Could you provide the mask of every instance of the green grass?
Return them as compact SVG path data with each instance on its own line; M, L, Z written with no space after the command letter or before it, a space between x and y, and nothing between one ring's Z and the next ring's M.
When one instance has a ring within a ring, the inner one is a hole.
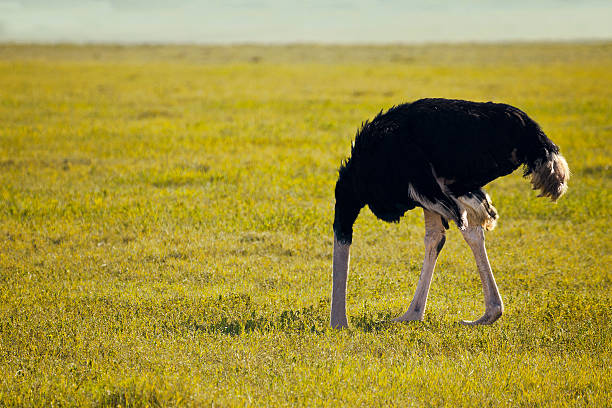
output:
M0 406L382 406L612 406L611 210L612 199L612 43L353 47L304 46L152 47L0 45ZM399 224L384 224L365 209L356 223L348 295L349 331L328 331L334 184L337 170L360 123L391 105L428 96L498 101L516 105L532 116L561 148L573 172L568 193L556 204L538 198L518 172L486 187L502 217L497 228L486 236L489 254L507 313L493 327L463 327L456 321L479 317L485 307L472 255L456 229L450 230L432 285L425 322L403 325L389 323L407 308L417 282L423 251L423 223L420 211L409 212Z

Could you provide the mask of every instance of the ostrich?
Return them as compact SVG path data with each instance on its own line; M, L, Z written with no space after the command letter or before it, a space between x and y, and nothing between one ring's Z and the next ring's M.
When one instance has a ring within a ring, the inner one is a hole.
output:
M380 113L371 121L366 121L356 135L349 158L341 165L335 189L335 201L332 298L331 303L331 328L347 328L346 307L346 286L349 264L349 251L352 240L352 227L361 209L367 205L376 217L387 222L398 222L406 211L419 207L423 208L425 225L425 257L414 297L406 313L394 320L399 322L423 319L430 285L437 258L445 242L445 232L451 220L455 223L474 255L481 280L485 303L485 315L474 321L460 321L468 325L492 324L503 314L503 304L486 254L484 232L495 227L498 216L489 196L482 188L492 180L511 173L524 164L524 176L530 176L533 188L555 201L568 190L569 168L559 149L543 132L537 123L520 110L510 105L489 102L485 103L444 99L422 99L412 103L402 104Z

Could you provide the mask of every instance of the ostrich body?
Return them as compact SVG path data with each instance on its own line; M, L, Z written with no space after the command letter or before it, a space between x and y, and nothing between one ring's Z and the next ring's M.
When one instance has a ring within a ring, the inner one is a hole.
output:
M414 297L406 313L394 320L399 321L422 320L437 258L445 242L445 233L450 221L455 223L473 252L481 279L485 301L485 315L474 321L461 321L469 325L492 324L503 314L503 304L487 257L483 232L495 228L498 215L483 187L492 180L511 173L522 165L534 188L554 201L566 192L569 169L557 146L549 140L537 124L522 111L510 105L441 99L423 99L412 103L399 105L379 114L370 122L365 122L355 137L350 156L340 168L335 190L334 246L333 259L333 284L331 306L331 327L342 328L347 326L345 299L353 225L361 209L367 205L380 220L396 223L406 211L419 207L423 209L425 221L425 257Z

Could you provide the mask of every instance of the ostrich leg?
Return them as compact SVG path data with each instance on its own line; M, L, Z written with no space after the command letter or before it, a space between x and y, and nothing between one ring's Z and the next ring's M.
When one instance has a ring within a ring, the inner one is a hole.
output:
M348 326L346 314L346 289L350 255L350 244L344 244L338 241L334 233L333 268L333 276L331 306L331 327L337 329L345 328Z
M393 321L407 321L422 320L426 306L428 294L437 258L445 242L445 230L440 215L424 209L425 227L426 231L425 236L425 255L421 272L415 293L412 301L407 312Z
M470 247L475 257L482 284L485 301L485 312L482 317L474 321L461 321L462 324L470 325L491 324L495 322L503 313L503 303L493 275L491 267L489 263L485 247L484 232L481 226L469 227L464 231L462 231L465 240Z

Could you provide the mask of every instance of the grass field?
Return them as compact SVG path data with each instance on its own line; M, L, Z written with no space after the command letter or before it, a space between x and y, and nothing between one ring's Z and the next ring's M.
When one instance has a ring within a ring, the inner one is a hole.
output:
M612 43L346 47L316 46L156 47L0 45L0 406L380 406L612 406L611 214L612 210ZM507 102L525 110L561 148L573 172L568 193L556 204L537 197L519 171L486 187L501 215L498 227L487 235L488 252L507 311L493 327L463 327L456 322L481 316L485 306L472 254L456 229L451 228L434 277L425 322L395 325L389 320L406 310L417 282L422 259L424 230L421 211L410 211L399 224L382 224L366 208L355 225L347 308L351 329L337 333L327 329L331 280L333 189L339 166L360 123L386 107L428 96Z

